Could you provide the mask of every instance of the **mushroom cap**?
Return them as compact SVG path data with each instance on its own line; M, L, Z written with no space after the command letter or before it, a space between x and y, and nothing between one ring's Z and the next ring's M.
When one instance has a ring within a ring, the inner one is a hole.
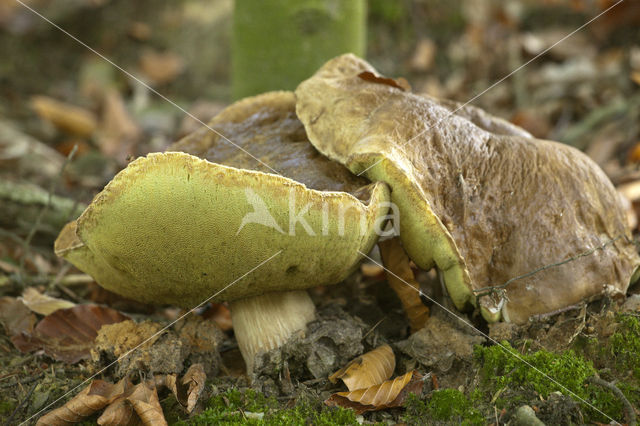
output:
M405 92L397 88L358 77L361 72L376 72L368 63L352 55L343 55L328 62L311 78L301 83L296 91L298 116L304 124L311 142L323 154L344 164L355 174L361 173L373 181L385 181L392 189L392 201L400 210L400 236L409 255L422 268L439 267L452 300L459 309L477 303L473 290L504 284L510 279L567 259L616 239L601 250L562 265L544 270L508 284L506 302L500 311L500 299L486 295L478 300L483 314L490 322L499 319L501 313L508 320L522 324L532 315L550 312L602 294L625 292L640 261L629 234L617 193L603 171L583 153L566 145L532 138L525 132L477 109L462 109L454 113L450 103Z
M329 159L317 151L308 139L303 125L296 115L296 100L293 92L283 91L275 91L243 99L227 107L213 118L207 125L220 133L217 134L204 127L169 146L167 150L185 152L212 162L237 168L261 171L267 173L273 172L268 165L281 174L314 189L326 191L341 191L355 193L370 183L366 178L355 176L342 164ZM233 142L233 145L219 135L221 134Z
M183 152L152 153L133 161L108 184L78 219L65 227L56 241L55 252L92 276L100 285L124 296L145 302L168 303L191 307L229 286L213 300L228 301L278 291L287 291L340 282L355 268L361 258L360 251L367 252L377 240L377 231L386 216L390 194L386 184L378 183L362 187L356 184L367 180L352 179L351 190L359 196L329 189L346 185L338 176L347 172L340 164L317 171L332 170L325 176L312 176L315 162L331 163L317 153L297 162L298 167L307 168L308 180L330 190L315 190L287 177L214 163ZM272 95L244 100L229 107L211 123L222 130L245 129L228 135L231 140L250 149L262 129L273 136L264 144L271 144L274 150L286 140L301 142L305 140L301 124L292 123L296 115L282 114L286 108L294 112L294 96L289 92L287 103L263 102L284 97ZM213 159L215 150L225 154L229 163L251 165L228 150L188 137L180 143L185 148L200 146L207 151L206 156ZM289 159L265 158L276 170L286 170L285 163L298 160L292 148ZM313 153L314 148L297 142L300 151ZM276 256L250 274L242 276L278 252ZM280 133L275 129L280 121Z

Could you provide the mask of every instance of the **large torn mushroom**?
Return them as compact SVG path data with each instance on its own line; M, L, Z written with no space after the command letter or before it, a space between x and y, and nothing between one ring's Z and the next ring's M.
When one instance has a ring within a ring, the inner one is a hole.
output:
M466 107L456 111L457 105L408 93L394 85L385 84L386 79L360 78L377 73L368 63L352 55L343 55L328 62L311 78L300 84L296 91L298 116L304 124L311 142L323 154L346 165L352 172L391 185L393 201L400 210L400 234L404 247L416 264L425 269L437 266L441 271L450 296L459 309L478 303L485 318L493 322L501 317L520 324L533 315L550 312L604 294L623 294L635 276L640 259L629 236L619 198L607 177L587 156L573 148L554 142L533 139L525 132L476 109ZM477 300L475 296L483 288L502 285L511 279L560 261L568 262L513 281L506 287L506 299L490 292ZM578 256L592 248L590 256Z
M377 240L377 232L386 216L389 191L384 183L368 185L365 179L353 177L344 167L321 156L309 143L301 123L295 117L295 98L291 92L275 92L240 101L227 108L211 121L211 126L260 159L262 163L207 129L187 137L170 148L178 152L156 153L133 161L110 182L77 220L67 225L56 241L55 252L91 275L105 288L130 298L146 302L175 304L191 308L215 294L214 300L230 302L235 334L250 372L255 353L277 347L314 317L314 307L304 288L341 282L357 265L363 252L367 252ZM266 173L266 164L289 177Z

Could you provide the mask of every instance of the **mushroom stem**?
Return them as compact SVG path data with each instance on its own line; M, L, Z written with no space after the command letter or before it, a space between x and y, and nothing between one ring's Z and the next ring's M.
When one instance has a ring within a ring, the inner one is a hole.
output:
M280 346L296 331L304 329L307 323L315 319L315 307L306 291L291 291L287 292L275 292L253 297L239 299L230 303L230 308L235 336L247 367L248 375L252 374L255 355L261 352L265 352Z

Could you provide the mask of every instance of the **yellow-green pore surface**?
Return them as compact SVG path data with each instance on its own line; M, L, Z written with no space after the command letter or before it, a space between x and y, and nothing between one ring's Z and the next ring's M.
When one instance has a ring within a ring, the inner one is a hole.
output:
M477 110L464 109L454 113L451 104L408 93L388 85L364 80L357 75L364 71L376 72L368 63L352 55L344 55L330 61L296 90L298 116L305 126L310 140L320 152L375 181L386 181L392 189L392 201L399 207L401 240L412 259L423 268L437 267L441 269L450 295L459 309L476 302L472 290L502 284L510 279L546 265L565 260L615 239L619 239L591 255L513 282L508 288L508 301L500 313L496 299L486 296L479 300L484 317L495 321L502 315L513 322L524 322L532 315L548 312L606 293L614 294L624 292L640 260L631 241L617 193L604 173L585 154L565 145L531 138L523 131Z
M108 184L77 221L67 225L56 242L56 252L96 279L103 287L128 297L142 301L193 306L238 280L213 300L231 300L277 291L286 291L339 282L348 275L360 259L359 251L368 252L377 239L376 229L382 226L388 209L389 189L382 183L360 187L356 178L350 187L359 197L333 189L346 184L339 179L341 165L325 166L326 177L312 176L315 160L329 161L315 153L301 130L302 125L291 118L295 105L292 93L280 92L241 101L221 113L224 119L213 119L212 126L227 130L230 139L250 149L252 138L261 133L259 125L271 136L261 141L278 151L278 145L291 142L307 154L308 161L299 161L295 168L306 169L307 179L326 191L310 189L294 180L273 174L220 165L183 152L156 153L135 160ZM204 140L188 138L174 145L172 149L204 149L207 158L214 159L218 138ZM229 163L241 164L249 160L220 146L219 150ZM277 161L269 161L269 165L278 170L287 168ZM241 278L244 274L274 255L265 265ZM306 141L308 147L294 142Z

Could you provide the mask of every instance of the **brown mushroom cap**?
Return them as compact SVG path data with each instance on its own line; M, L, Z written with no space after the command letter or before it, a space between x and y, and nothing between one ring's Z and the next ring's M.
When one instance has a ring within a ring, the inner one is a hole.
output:
M275 168L325 191L311 189L290 178L248 169L263 167L228 143L209 137L210 131L186 138L173 146L234 167L214 163L183 152L173 152L150 154L131 163L108 184L76 222L67 225L56 242L56 252L96 279L103 287L128 297L146 302L169 303L191 307L217 292L281 249L279 254L254 273L248 275L215 298L230 301L278 291L297 290L341 281L352 271L362 257L359 251L369 251L377 239L376 231L388 210L389 189L384 183L371 185L365 180L352 177L344 167L320 156L305 138L304 130L295 117L294 94L283 92L248 99L232 105L210 124ZM248 188L259 198L279 229L259 223L243 222L246 215L256 211L246 196ZM299 221L291 224L291 214L301 215L313 232L312 236ZM340 191L336 189L349 189L359 197Z
M502 120L475 117L464 109L451 115L451 104L408 93L389 85L368 81L357 76L364 71L376 72L368 63L352 55L343 55L328 62L311 78L300 84L296 91L298 116L304 124L311 142L323 154L346 165L354 174L361 173L373 181L384 181L392 187L392 201L400 208L400 238L412 259L422 268L438 267L443 273L448 290L456 306L461 309L470 302L476 303L473 290L503 284L508 280L546 265L565 260L617 238L615 242L592 254L513 282L507 288L507 302L501 312L506 319L519 323L526 321L531 315L550 312L602 294L625 292L640 260L631 241L617 193L603 171L584 154L566 145L531 138L514 126L495 126ZM491 321L500 318L498 301L488 295L479 300L484 316Z
M370 183L366 178L354 176L343 164L331 160L319 153L309 141L303 125L297 117L295 112L296 102L293 92L275 91L247 98L236 102L223 110L207 124L221 134L216 134L206 127L186 136L168 147L167 151L179 151L188 153L212 162L241 169L255 170L267 173L273 173L269 166L282 175L305 185L309 188L324 191L343 191L355 194ZM219 135L224 135L233 145Z

